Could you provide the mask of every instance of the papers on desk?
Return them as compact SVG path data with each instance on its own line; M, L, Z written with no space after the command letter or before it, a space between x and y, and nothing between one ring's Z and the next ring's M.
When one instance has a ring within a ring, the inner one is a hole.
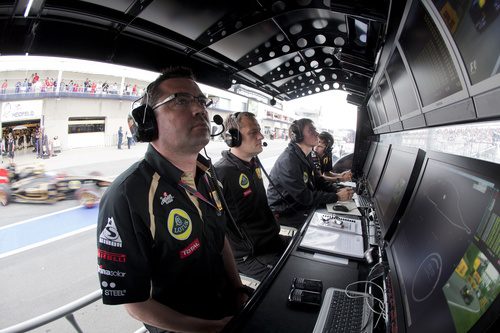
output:
M300 248L332 254L339 254L355 258L363 258L364 254L364 245L362 235L339 228L330 228L321 227L319 222L324 214L316 211L299 245ZM343 222L346 223L353 223L351 222Z
M356 188L356 183L351 181L345 181L343 182L339 182L339 185L346 186L344 187L349 187Z
M362 216L361 212L359 210L356 205L356 203L352 200L348 200L350 201L337 201L336 203L326 204L327 211L331 213L340 214ZM341 205L345 206L350 210L347 212L340 211L338 210L334 210L334 205Z

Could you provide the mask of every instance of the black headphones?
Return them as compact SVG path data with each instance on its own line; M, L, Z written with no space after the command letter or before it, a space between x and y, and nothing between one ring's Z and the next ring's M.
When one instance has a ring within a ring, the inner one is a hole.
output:
M238 117L240 114L240 112L233 113L235 114L230 115L230 120L228 123L230 122L236 124L237 128L231 128L226 131L223 136L225 143L231 148L240 146L242 142L242 136L239 130Z
M295 143L299 143L303 141L304 139L302 132L297 121L295 119L290 126L290 130L289 132L291 141Z
M319 138L327 142L326 143L325 151L329 153L332 151L334 140L333 136L329 133L325 131L326 132L322 132L319 134Z
M158 128L156 119L153 108L148 104L149 100L149 94L146 90L145 97L146 103L141 105L137 107L132 110L129 116L128 122L130 130L133 136L135 141L140 142L150 142L158 137ZM141 99L145 99L142 96Z

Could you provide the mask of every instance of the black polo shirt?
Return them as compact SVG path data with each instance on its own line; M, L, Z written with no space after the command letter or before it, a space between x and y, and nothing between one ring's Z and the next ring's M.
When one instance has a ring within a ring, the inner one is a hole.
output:
M218 319L232 313L230 301L232 293L223 263L222 252L224 241L225 219L216 207L212 188L207 180L207 162L200 154L195 179L197 190L209 203L199 199L199 209L193 204L186 191L179 183L183 173L162 156L150 145L143 160L136 163L118 177L107 190L101 201L97 227L98 271L105 304L118 304L145 301L151 297L159 302L185 314L208 319Z
M241 258L245 256L257 255L281 250L283 241L279 238L280 227L275 220L274 216L268 205L266 193L262 177L262 172L255 159L248 162L241 160L228 151L222 151L222 158L215 164L215 168L217 175L223 186L223 193L231 213L243 234L247 236L249 243L237 236L231 230L227 230L235 258Z

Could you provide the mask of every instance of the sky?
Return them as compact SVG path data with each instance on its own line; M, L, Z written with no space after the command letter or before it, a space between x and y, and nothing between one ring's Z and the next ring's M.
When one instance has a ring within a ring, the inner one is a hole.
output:
M319 119L322 128L329 128L333 130L338 129L356 129L357 111L357 106L347 103L346 99L347 93L343 91L336 90L319 93L286 102L284 109L292 112L297 109L320 110L321 115Z

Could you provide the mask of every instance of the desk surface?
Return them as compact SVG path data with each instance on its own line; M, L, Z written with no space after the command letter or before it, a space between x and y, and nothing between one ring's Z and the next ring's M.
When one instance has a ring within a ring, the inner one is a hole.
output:
M319 307L311 310L290 307L287 302L291 284L294 277L318 279L323 281L322 297L328 287L344 288L350 283L361 280L366 271L364 266L355 261L349 260L348 264L335 263L317 259L310 253L304 252L297 248L298 240L281 268L273 280L268 282L268 288L260 299L256 299L253 309L238 318L230 326L230 332L269 332L298 333L309 332L313 330L319 311ZM302 237L304 229L297 237Z

